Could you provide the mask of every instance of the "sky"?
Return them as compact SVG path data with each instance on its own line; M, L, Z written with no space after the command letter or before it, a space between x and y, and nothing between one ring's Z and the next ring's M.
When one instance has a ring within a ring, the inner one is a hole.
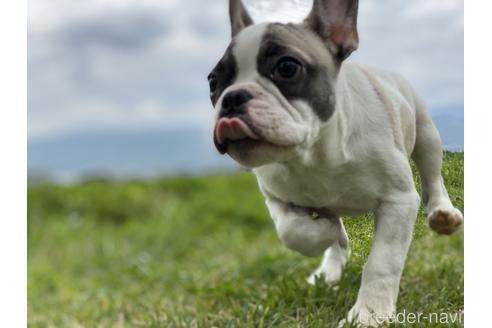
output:
M28 23L28 133L30 140L53 137L83 131L112 129L137 131L148 129L187 126L208 129L213 122L205 77L223 52L229 41L229 27L226 0L110 0L106 1L94 0L29 0ZM360 48L350 59L404 74L424 97L433 114L444 111L461 113L463 105L463 2L458 0L361 0L359 15ZM256 21L301 21L310 9L311 0L246 0L245 3Z

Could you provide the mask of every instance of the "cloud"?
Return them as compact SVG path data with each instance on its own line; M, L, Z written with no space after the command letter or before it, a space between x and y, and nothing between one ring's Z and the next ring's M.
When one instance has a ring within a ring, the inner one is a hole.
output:
M97 128L128 129L164 128L184 125L210 129L212 112L205 78L230 41L227 1L129 0L115 0L105 1L89 0L74 2L63 0L29 0L28 20L28 132L30 138L38 138ZM399 72L406 76L424 96L432 108L459 107L463 102L463 1L451 0L430 1L420 0L369 0L361 2L359 26L362 45L352 59ZM263 20L300 21L309 11L311 2L298 0L247 0L246 4L257 21Z
M74 47L85 48L95 46L113 48L123 51L136 49L144 47L153 41L157 38L165 37L166 33L170 33L170 26L159 17L149 12L130 12L126 11L108 16L100 14L91 21L84 20L77 22L70 22L61 30L56 30L55 37L60 39L55 42L63 43L68 47Z
M36 124L29 127L33 136L52 136L54 131L58 134L68 134L73 132L74 127L86 126L95 131L114 130L112 131L121 130L137 132L140 130L144 131L166 127L190 127L189 117L191 116L203 126L212 126L213 120L209 112L204 111L200 103L196 104L192 104L188 106L186 115L180 114L179 108L164 107L161 101L153 99L148 99L136 104L127 110L123 110L120 104L112 102L107 99L101 98L97 99L91 98L84 102L80 101L70 103L65 107L70 110L58 111L54 120L52 116L40 116L35 119Z
M311 1L295 0L262 0L258 1L252 0L247 0L243 2L248 6L250 13L255 21L255 22L272 21L285 23L292 22L301 22L306 17L309 12L311 7Z
M201 13L215 6L196 6L194 10L184 13L168 7L150 10L133 7L101 12L97 10L90 15L79 15L75 20L35 25L29 29L28 80L28 131L31 138L62 134L68 131L93 129L101 126L113 129L175 126L181 124L206 126L212 118L206 76L227 43L227 15L222 23L206 31ZM153 104L153 115L148 115L149 104ZM205 34L212 32L207 39ZM218 26L223 29L221 34Z

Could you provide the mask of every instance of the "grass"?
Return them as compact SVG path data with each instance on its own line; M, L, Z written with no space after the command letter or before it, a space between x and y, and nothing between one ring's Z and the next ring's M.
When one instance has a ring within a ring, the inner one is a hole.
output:
M318 265L319 259L305 258L284 248L278 241L252 174L240 173L203 177L166 178L149 181L89 181L72 186L45 184L30 186L28 190L28 322L31 327L324 327L336 327L355 301L360 281L362 267L368 255L373 232L373 217L369 215L344 219L351 241L352 254L338 289L329 287L320 281L315 288L306 284L305 277ZM458 313L463 307L463 232L450 237L439 236L430 231L421 211L418 219L411 248L401 283L398 311L432 313ZM443 171L448 190L455 205L463 210L463 153L446 153ZM463 324L425 324L426 327L463 327Z

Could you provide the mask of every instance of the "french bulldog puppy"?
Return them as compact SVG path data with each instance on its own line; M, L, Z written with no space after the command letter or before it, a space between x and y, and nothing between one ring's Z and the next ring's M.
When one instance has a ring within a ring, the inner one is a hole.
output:
M264 23L255 25L240 0L230 0L230 18L232 30L232 40L224 55L209 75L210 93L216 116L213 140L220 153L227 154L244 167L252 168L280 239L289 248L307 256L324 255L321 264L308 279L312 284L318 276L333 284L340 278L349 253L348 237L340 218L370 212L376 213L375 236L370 255L363 271L360 290L355 304L345 319L367 326L375 326L386 321L395 314L400 280L420 202L414 183L409 160L414 159L421 177L422 197L430 227L439 234L453 234L463 222L463 215L451 202L441 176L442 154L440 137L422 100L405 80L397 75L344 61L358 46L357 18L358 0L315 0L309 16L300 24Z

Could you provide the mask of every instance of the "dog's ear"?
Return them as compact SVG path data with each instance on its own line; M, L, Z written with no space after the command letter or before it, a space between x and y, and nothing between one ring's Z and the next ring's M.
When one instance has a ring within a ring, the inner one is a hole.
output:
M229 8L231 27L231 33L232 37L236 36L241 30L248 26L253 24L253 21L247 11L241 0L229 0Z
M305 25L319 35L332 54L341 61L348 57L354 51L358 48L357 16L358 10L358 0L314 0L313 7L309 15L304 21Z

